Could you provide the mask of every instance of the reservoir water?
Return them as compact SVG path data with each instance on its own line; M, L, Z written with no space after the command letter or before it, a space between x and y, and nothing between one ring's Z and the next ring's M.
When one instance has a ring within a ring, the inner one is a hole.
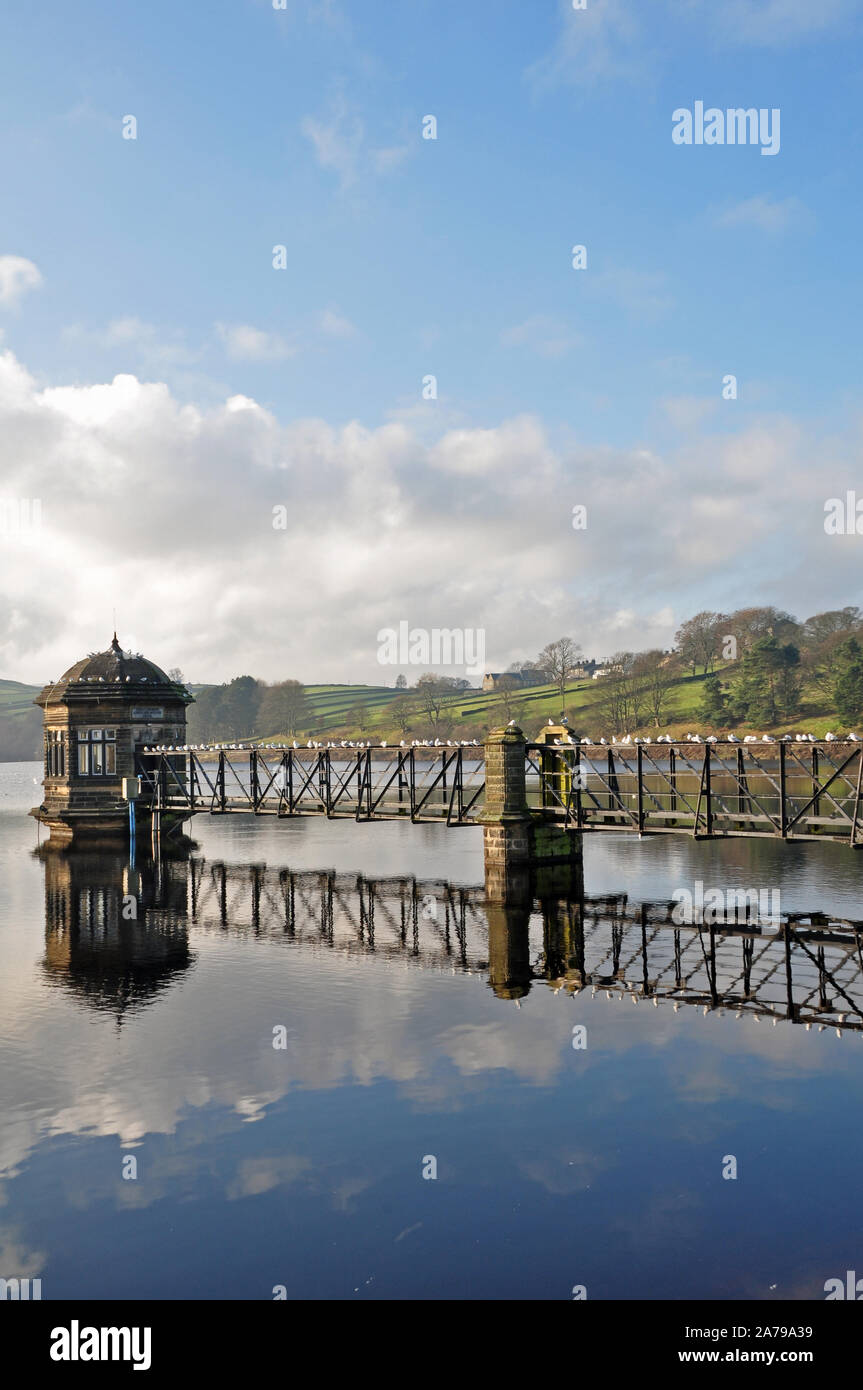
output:
M480 828L198 816L191 855L154 864L141 844L133 869L121 854L37 853L37 825L25 813L39 798L40 764L0 764L0 1278L41 1278L43 1299L61 1298L288 1299L570 1299L578 1286L592 1299L823 1299L825 1281L863 1267L856 1184L863 1160L860 953L854 936L814 930L791 954L774 941L689 931L678 943L654 906L693 886L780 891L783 911L863 919L863 858L839 845L592 834L584 837L585 903L537 902L518 919L484 903Z

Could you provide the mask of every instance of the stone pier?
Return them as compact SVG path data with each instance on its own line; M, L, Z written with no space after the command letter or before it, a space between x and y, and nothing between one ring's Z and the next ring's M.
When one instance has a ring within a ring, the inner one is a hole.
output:
M486 787L485 807L478 820L483 824L486 895L488 903L527 904L534 894L543 897L551 893L580 895L583 891L582 838L580 833L557 823L543 807L531 808L528 803L526 779L526 738L520 727L513 724L491 732L485 741Z

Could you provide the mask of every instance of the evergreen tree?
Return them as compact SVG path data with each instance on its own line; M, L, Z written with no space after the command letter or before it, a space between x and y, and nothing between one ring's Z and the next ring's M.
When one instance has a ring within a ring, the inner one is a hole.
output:
M863 717L863 650L855 638L850 638L838 647L835 654L835 672L833 684L834 701L837 712L845 723L852 726Z
M714 727L720 727L727 723L729 714L726 693L718 676L713 674L705 680L703 688L700 713L703 721Z
M732 691L730 705L733 718L764 727L773 725L796 714L800 701L800 656L797 647L790 643L782 645L775 636L765 636L756 640L744 654L741 662L740 675Z

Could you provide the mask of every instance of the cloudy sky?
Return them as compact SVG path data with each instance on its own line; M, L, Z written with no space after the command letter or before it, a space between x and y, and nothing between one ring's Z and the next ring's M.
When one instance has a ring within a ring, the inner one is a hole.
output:
M220 0L123 6L89 0L83 5L18 6L0 52L0 503L0 677L42 682L109 640L115 611L121 639L199 682L247 672L268 679L394 681L396 670L377 663L382 627L484 629L488 666L498 669L567 631L596 657L625 646L670 645L679 622L699 609L774 602L800 615L859 601L860 537L824 534L824 502L863 485L860 457L860 0L586 0L410 0ZM674 144L671 113L696 104L781 111L781 149ZM41 503L41 529L23 525L25 501ZM572 269L572 246L587 247L587 268ZM587 507L587 529L572 528L575 506ZM722 395L727 376L737 377L737 400Z

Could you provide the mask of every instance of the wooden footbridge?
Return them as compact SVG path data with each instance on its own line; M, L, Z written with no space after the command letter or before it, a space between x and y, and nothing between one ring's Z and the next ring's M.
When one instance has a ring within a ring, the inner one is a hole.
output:
M148 808L182 815L242 813L287 817L310 815L358 820L403 820L461 826L524 814L582 831L626 831L640 834L685 833L698 838L741 836L792 840L831 839L858 848L863 841L863 744L858 741L677 741L598 744L559 738L527 743L518 730L506 730L481 745L276 748L270 746L147 750L140 763L142 802Z

